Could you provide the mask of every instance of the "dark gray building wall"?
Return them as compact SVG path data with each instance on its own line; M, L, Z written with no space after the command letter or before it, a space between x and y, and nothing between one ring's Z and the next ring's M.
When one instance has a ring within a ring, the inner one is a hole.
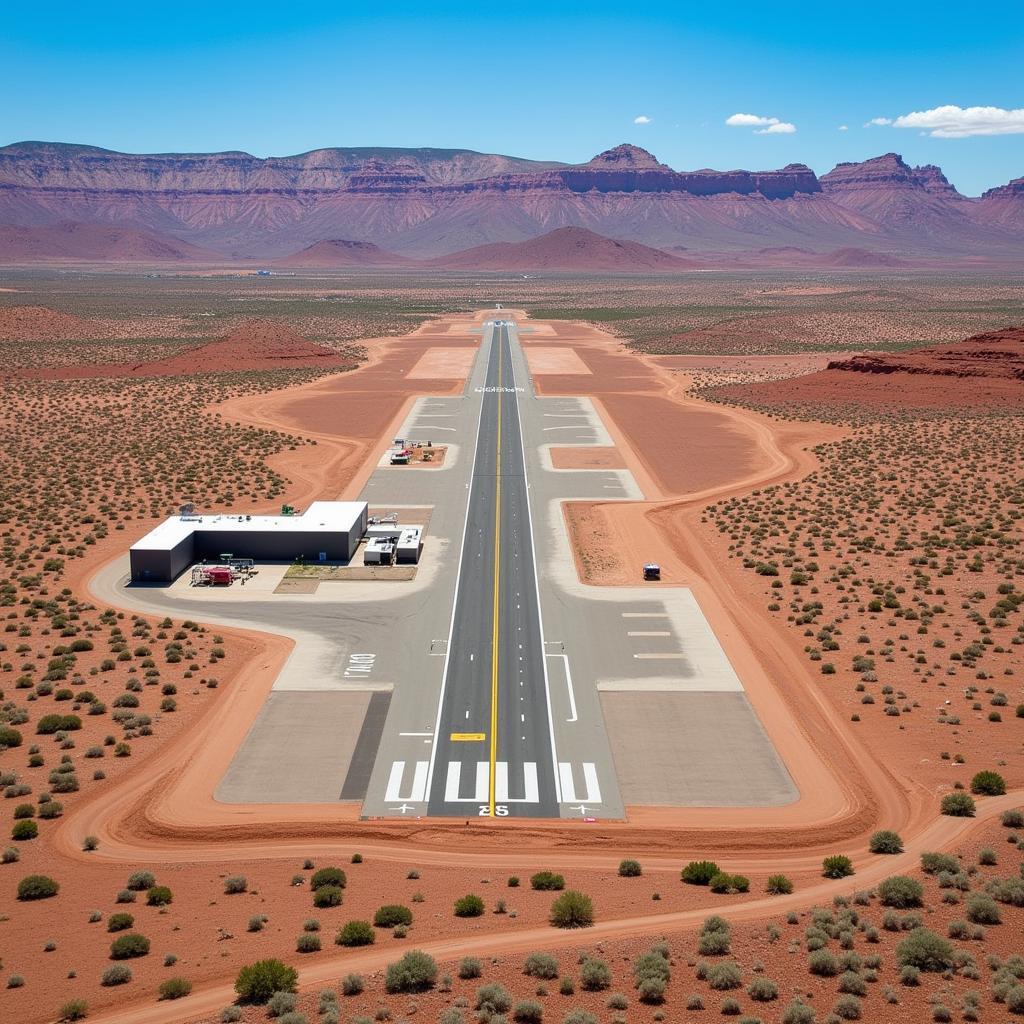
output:
M170 550L130 550L131 581L137 583L154 582L171 582L195 560L195 534L191 534Z

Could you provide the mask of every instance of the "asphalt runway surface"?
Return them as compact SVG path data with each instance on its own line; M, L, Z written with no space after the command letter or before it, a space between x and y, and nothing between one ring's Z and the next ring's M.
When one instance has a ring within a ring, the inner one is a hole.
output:
M434 815L464 815L466 798L473 796L478 816L558 816L558 794L527 481L509 327L495 327L488 360L452 624L428 783L428 813Z

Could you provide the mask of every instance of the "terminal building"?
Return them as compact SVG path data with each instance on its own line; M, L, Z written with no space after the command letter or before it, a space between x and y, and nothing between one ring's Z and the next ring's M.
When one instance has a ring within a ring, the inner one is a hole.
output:
M163 522L130 547L131 580L136 583L171 582L192 564L207 559L237 558L268 562L293 561L301 558L307 562L328 561L348 562L353 556L368 527L368 506L365 502L315 501L300 515L267 516L238 514L196 515L186 511Z

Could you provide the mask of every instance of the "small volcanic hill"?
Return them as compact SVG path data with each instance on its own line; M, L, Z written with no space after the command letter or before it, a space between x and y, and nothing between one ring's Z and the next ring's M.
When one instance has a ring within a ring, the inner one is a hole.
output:
M0 225L0 261L9 263L48 260L143 262L173 262L210 259L212 254L198 247L161 233L120 228L109 225L65 220L55 224L24 227Z
M543 270L554 271L613 271L624 272L661 271L667 272L688 270L701 265L640 243L608 238L583 228L565 226L524 242L483 245L431 261L429 265L449 269L526 272Z
M136 364L62 366L21 371L15 375L22 378L53 379L77 379L84 378L177 376L221 372L307 368L309 367L342 370L353 368L358 362L355 357L306 340L278 322L260 320L243 323L221 338L184 351L161 360Z
M719 393L728 398L774 406L798 405L857 406L903 409L973 408L978 409L1024 409L1024 325L975 335L959 342L890 354L864 354L830 362L824 371L770 383L724 388Z
M57 341L94 340L109 336L106 327L81 318L45 307L30 305L0 306L0 341L48 342Z
M317 242L299 251L273 261L273 266L300 268L364 267L384 267L408 265L416 262L409 258L383 249L370 242L339 239L332 239Z

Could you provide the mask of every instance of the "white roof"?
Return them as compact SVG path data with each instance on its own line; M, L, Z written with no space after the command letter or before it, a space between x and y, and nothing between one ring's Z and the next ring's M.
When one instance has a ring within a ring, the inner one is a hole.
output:
M227 533L250 532L349 532L357 526L367 509L367 502L314 501L301 515L281 516L222 514L199 516L173 516L164 521L131 546L131 550L171 550L194 532L222 532Z

